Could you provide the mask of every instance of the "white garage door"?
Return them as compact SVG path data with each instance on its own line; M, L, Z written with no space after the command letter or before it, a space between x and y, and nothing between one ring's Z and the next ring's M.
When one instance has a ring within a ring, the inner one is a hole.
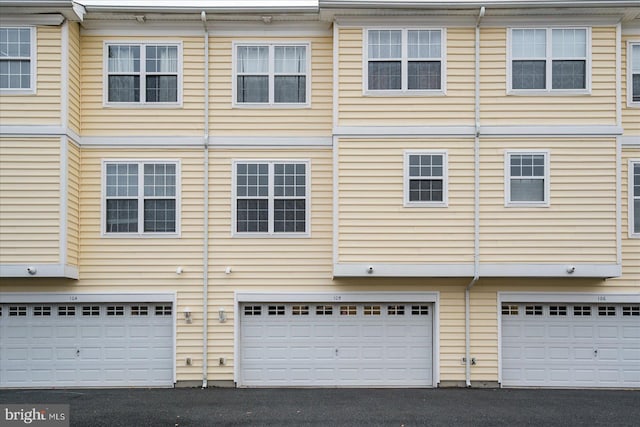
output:
M529 303L523 304L509 303L502 306L502 385L507 386L583 387L640 387L640 304L543 304Z
M272 303L264 304L252 303L241 306L240 372L239 385L244 386L384 386L398 387L409 386L432 386L432 355L433 351L432 326L432 306L428 304L414 304L348 303L334 304Z
M0 304L0 386L5 387L161 386L171 386L173 382L173 320L171 303L95 303L76 304Z

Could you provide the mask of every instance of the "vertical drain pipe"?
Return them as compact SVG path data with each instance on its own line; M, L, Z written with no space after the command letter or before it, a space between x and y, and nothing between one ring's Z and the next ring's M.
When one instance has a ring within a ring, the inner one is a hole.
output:
M207 21L206 12L202 11L201 16L204 32L204 127L203 150L204 182L203 189L204 193L203 222L203 357L202 388L207 388L208 384L208 300L209 236L209 141L209 34L207 26Z
M479 168L480 157L479 153L480 119L480 29L480 22L485 13L484 5L480 10L475 27L475 125L474 148L474 277L465 289L465 383L466 387L471 387L470 321L470 293L471 289L479 279L479 251L480 247L479 232L479 181L480 177Z

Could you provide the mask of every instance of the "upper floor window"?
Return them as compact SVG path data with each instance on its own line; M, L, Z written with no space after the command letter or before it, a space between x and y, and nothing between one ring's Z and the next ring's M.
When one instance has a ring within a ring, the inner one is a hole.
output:
M640 106L640 42L632 42L634 43L629 43L627 52L628 70L628 104L631 106Z
M631 237L636 237L640 238L640 160L635 160L630 162L629 197L630 212L629 213L630 231Z
M177 162L108 161L104 162L104 217L104 234L114 234L118 233L144 235L161 233L164 235L177 233L179 221L178 195L179 191L179 174Z
M252 233L268 235L303 234L309 234L309 163L297 161L244 161L235 163L234 170L234 200L235 220L234 233L243 234Z
M435 152L425 151L423 152L405 152L405 161L404 204L408 207L416 206L417 207L443 207L447 205L447 152Z
M510 29L510 79L508 79L510 91L531 91L548 92L563 91L584 92L589 90L590 60L589 56L590 34L587 28L546 28L541 29Z
M0 90L6 93L35 93L35 29L27 27L0 27Z
M443 91L444 71L444 30L438 29L368 29L366 33L366 67L365 71L366 91L371 92L379 91L407 93L422 91Z
M514 151L505 153L505 206L549 206L549 167L548 152L544 151L536 152L518 152Z
M176 44L118 44L108 43L106 47L106 103L111 104L152 104L156 105L165 104L174 105L179 103L180 97L180 79L181 61L180 46Z
M249 104L282 105L290 104L299 105L308 105L310 79L309 74L309 44L257 44L253 45L237 44L235 48L235 96L236 104Z

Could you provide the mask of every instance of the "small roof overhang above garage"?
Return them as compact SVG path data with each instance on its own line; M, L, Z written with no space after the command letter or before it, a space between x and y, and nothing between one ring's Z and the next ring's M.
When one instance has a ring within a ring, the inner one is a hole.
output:
M0 264L0 278L64 278L77 280L79 277L78 267L64 264Z

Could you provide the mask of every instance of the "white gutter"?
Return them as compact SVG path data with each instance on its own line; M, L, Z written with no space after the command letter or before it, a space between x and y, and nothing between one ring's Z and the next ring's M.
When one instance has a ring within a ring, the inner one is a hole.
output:
M148 13L162 13L166 12L181 13L197 13L203 11L210 13L317 13L319 9L318 0L271 0L267 1L261 0L184 0L180 1L172 0L81 0L81 2L89 12L123 12L132 11Z
M470 293L471 289L479 279L479 259L480 243L479 216L480 205L479 201L480 159L480 22L485 14L485 7L482 6L476 21L475 30L475 126L474 149L474 277L465 289L465 382L467 387L471 387L471 367L470 334Z
M381 8L390 9L434 9L438 8L445 9L477 8L480 4L494 8L538 8L542 7L546 8L569 7L629 7L638 6L638 0L623 0L619 1L595 0L566 0L562 1L546 0L531 1L513 0L460 0L440 1L418 0L320 0L320 8L347 9L358 9L362 8L371 9Z
M202 10L201 15L204 32L204 127L203 150L204 180L203 189L204 193L203 220L203 373L202 388L207 388L208 374L208 283L209 253L209 156L209 34L207 26L207 21L206 12Z

